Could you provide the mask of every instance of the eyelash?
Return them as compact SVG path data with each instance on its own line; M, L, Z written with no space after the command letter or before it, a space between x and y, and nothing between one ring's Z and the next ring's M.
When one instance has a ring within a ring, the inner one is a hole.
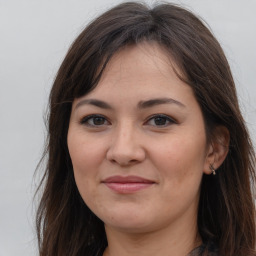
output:
M148 118L144 124L147 125L158 127L166 127L172 124L177 124L177 121L172 118L171 117L164 114L156 114ZM109 125L110 123L105 116L96 114L93 114L82 118L80 122L82 124L90 127L94 127L96 128L101 127L105 125ZM164 120L166 122L163 124L157 125L156 123L154 124L149 124L149 122L155 119L155 123L156 122L156 118ZM103 124L95 124L96 117L97 118L101 119L102 122L103 120ZM90 120L94 122L94 123L89 123ZM107 124L105 123L106 121L107 123ZM165 123L168 122L168 124Z
M105 116L96 114L93 114L82 118L80 122L81 124L86 125L92 127L99 127L104 125L106 124L99 124L101 125L94 124L90 124L89 121L91 120L93 121L94 119L94 122L96 118L98 118L104 121L104 122L107 121L109 125L110 123L106 118Z
M172 124L177 124L176 120L175 120L169 116L164 114L156 114L152 116L148 119L147 119L146 123L150 123L148 122L155 119L156 122L156 118L160 118L163 119L168 122L168 124L164 123L166 124L160 125L153 125L151 126L162 127L166 127Z

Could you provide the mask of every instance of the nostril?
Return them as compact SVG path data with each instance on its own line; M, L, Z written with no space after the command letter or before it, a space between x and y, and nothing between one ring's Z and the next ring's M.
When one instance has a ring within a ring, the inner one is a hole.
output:
M112 152L107 154L107 160L114 164L117 164L121 166L127 166L141 162L143 159L139 159L142 158L132 154L119 154Z
M117 164L121 166L128 166L132 164L138 163L140 161L133 159L135 160L127 160L121 159L123 160L118 159L120 160L111 159L110 162L114 164Z
M112 163L116 163L123 166L128 165L135 164L140 162L144 160L145 156L145 151L143 147L138 142L138 140L136 140L130 136L127 137L117 136L112 142L108 149L106 153L106 159Z

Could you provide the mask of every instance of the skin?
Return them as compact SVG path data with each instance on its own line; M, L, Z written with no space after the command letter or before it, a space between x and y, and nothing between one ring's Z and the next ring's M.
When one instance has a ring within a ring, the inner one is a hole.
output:
M103 255L169 255L178 256L187 255L190 251L201 243L197 230L197 213L200 190L200 185L203 173L210 174L209 165L213 163L216 169L224 157L218 157L213 146L207 144L204 121L201 110L191 88L177 77L173 69L175 64L161 47L153 43L141 43L140 45L127 47L116 53L107 66L99 83L95 89L85 96L74 100L71 115L68 136L68 146L73 165L76 183L83 200L94 213L104 222L108 241L108 247ZM132 193L117 193L101 182L112 175L126 176L133 175L145 178L154 182L151 186ZM156 99L168 98L173 101L154 105L146 104L142 107L141 102ZM107 104L95 104L92 99L102 101Z

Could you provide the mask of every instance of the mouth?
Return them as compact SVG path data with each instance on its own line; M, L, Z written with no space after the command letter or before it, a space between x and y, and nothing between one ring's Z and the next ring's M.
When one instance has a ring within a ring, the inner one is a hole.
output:
M127 194L136 192L150 187L157 183L156 182L141 177L135 176L125 176L127 177L119 176L112 176L108 178L107 178L101 182L104 184L110 189L118 193L123 194Z

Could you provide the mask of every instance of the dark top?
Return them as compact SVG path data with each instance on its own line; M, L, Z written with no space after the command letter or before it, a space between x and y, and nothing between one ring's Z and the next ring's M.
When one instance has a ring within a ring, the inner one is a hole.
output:
M205 246L204 244L196 248L187 255L188 256L205 256L203 255L212 256L218 256L218 252L217 247L212 244L210 244L210 245L206 247L206 244Z

